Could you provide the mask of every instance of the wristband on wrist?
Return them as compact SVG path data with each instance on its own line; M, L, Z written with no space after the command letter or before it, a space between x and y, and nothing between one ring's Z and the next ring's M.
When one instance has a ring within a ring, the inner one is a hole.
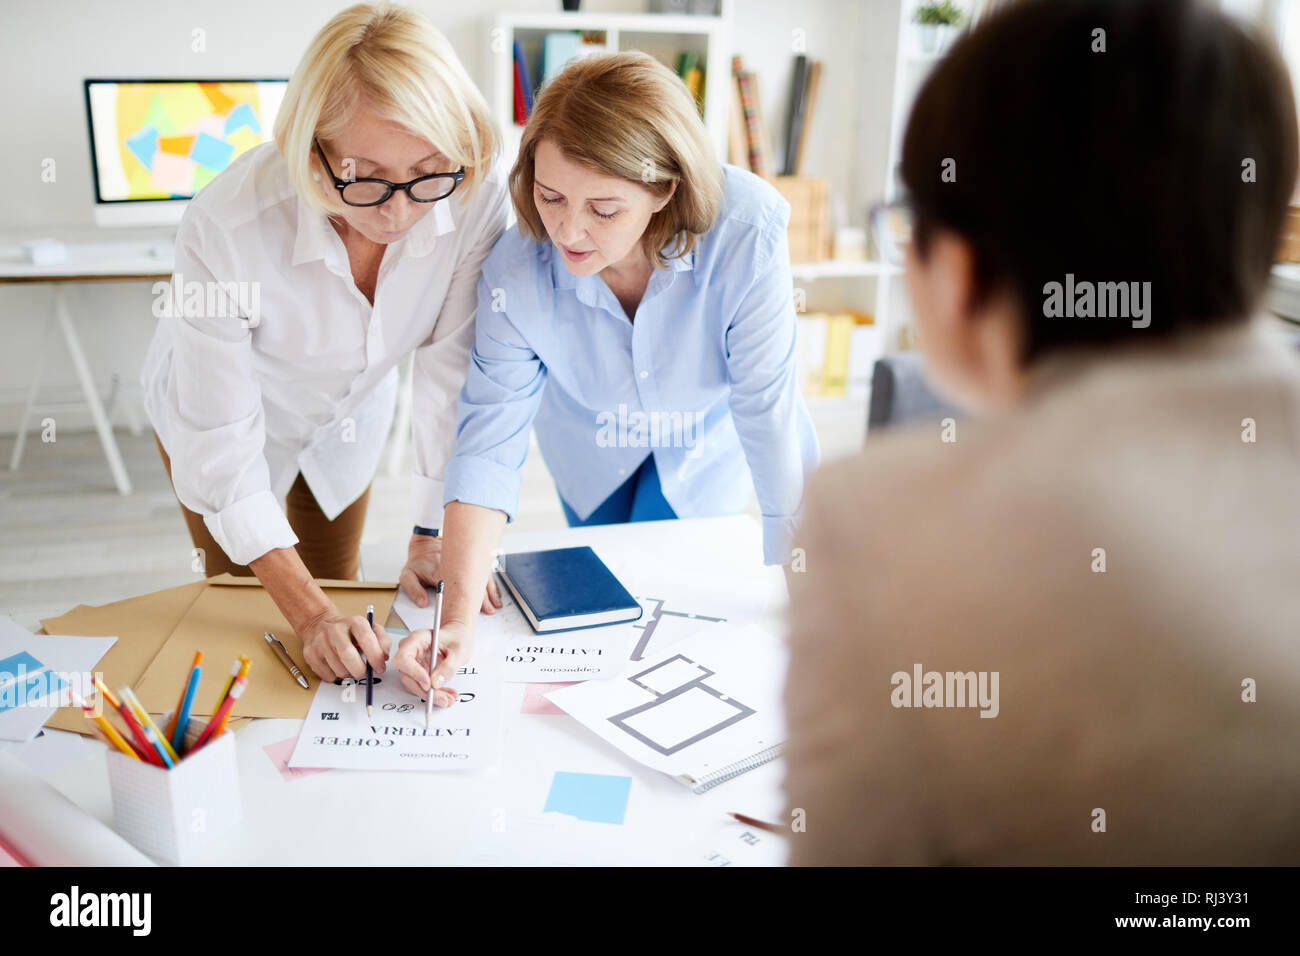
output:
M435 538L439 536L439 529L431 529L416 524L413 529L413 535L427 536Z

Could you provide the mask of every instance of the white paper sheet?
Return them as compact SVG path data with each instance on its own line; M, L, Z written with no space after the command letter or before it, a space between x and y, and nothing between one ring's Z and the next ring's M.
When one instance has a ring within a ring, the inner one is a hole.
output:
M613 866L646 865L654 849L611 838L610 825L580 821L570 816L553 813L516 814L489 821L472 821L457 861L458 866Z
M405 691L391 657L401 644L394 640L390 653L390 665L373 686L373 717L366 716L364 683L340 684L320 682L288 766L292 768L332 768L382 770L438 770L478 768L495 760L500 749L501 682L501 650L492 635L477 637L473 656L449 685L459 692L459 700L448 708L434 706L432 724L426 729L426 706L422 699Z
M476 642L483 638L495 639L503 650L504 681L518 683L578 681L609 678L621 672L638 633L627 624L576 630L543 635L535 633L506 586L500 583L503 606L492 615L480 614L476 622ZM420 609L400 590L393 609L409 628L433 628L433 593L430 588L430 608Z
M12 741L29 741L59 707L68 702L70 688L86 699L94 694L91 676L95 666L115 643L117 637L93 637L33 634L6 616L0 616L0 739Z
M673 776L701 778L783 744L785 738L781 698L788 656L783 642L759 628L718 625L676 644L656 659L637 662L612 681L582 683L549 693L546 698L633 759Z

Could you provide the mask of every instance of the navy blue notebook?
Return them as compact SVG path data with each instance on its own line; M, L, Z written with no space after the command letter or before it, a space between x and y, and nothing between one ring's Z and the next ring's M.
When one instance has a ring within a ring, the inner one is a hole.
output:
M545 633L634 621L642 616L641 606L589 546L503 555L500 561L500 574L536 632Z

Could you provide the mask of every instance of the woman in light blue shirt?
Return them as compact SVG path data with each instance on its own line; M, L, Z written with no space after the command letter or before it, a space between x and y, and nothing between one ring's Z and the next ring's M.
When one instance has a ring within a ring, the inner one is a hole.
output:
M467 658L491 558L504 524L514 516L532 426L571 525L742 513L755 492L762 515L765 563L786 564L806 476L818 463L818 444L799 390L795 366L796 324L787 240L789 206L773 187L748 171L718 164L694 101L676 75L644 53L620 53L584 59L566 69L540 95L509 180L519 224L503 235L483 265L470 371L461 394L457 442L444 487L446 539L440 566L446 585L440 659L431 679L438 689ZM416 632L395 658L409 691L423 693L430 687L427 632ZM434 690L436 703L451 703L455 692Z

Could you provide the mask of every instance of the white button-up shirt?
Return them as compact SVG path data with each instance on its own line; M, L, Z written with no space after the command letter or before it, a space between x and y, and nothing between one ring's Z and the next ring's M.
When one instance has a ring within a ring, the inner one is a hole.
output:
M160 317L142 375L147 414L171 460L173 482L180 502L204 517L207 528L232 561L242 564L298 542L279 504L300 471L325 515L332 520L360 496L372 480L394 415L399 361L413 351L414 523L441 526L444 472L456 437L457 395L467 375L481 264L507 223L508 205L504 168L499 161L471 198L461 191L438 203L399 241L388 246L381 261L373 308L354 284L345 247L326 217L297 195L274 143L251 149L191 200L178 231L172 282L156 289L154 312Z

